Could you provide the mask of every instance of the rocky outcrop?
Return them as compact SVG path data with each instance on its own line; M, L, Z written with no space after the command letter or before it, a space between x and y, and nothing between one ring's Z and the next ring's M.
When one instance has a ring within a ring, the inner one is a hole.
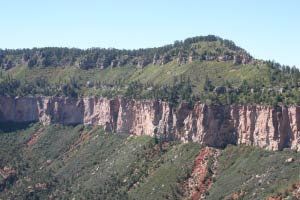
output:
M218 62L223 62L221 61L225 62L232 59L231 58L231 57L227 55L221 55L223 56L218 56L217 59Z
M247 54L236 54L235 56L234 54L233 63L234 65L247 64L249 64L252 60L251 56Z
M164 65L169 62L171 61L171 59L170 55L166 54L160 56L156 54L155 54L153 58L152 64L155 65Z
M3 169L0 165L0 192L4 191L7 186L11 185L11 183L15 182L17 179L17 171L14 169L8 166L4 166Z
M176 62L177 62L178 65L182 65L186 63L186 59L183 55L182 52L179 52L177 58Z
M100 125L104 127L106 131L113 131L121 134L146 135L158 137L166 141L170 140L195 141L209 146L218 147L222 147L228 144L241 144L257 146L270 150L280 150L284 148L289 148L300 151L300 107L295 106L287 107L275 107L256 105L249 105L245 106L239 105L213 105L209 106L204 104L198 103L191 109L188 105L182 104L176 109L166 102L146 100L145 101L127 100L119 98L113 100L95 97L78 99L74 99L62 97L0 97L0 122L40 122L46 125L54 123L60 123L66 125L83 124Z
M189 53L188 62L191 63L194 61L195 57L195 53L196 52L192 51Z
M138 69L142 69L143 68L147 65L151 63L148 59L144 58L142 58L138 60L137 67Z
M118 66L118 61L116 60L112 60L110 64L110 68L114 68Z

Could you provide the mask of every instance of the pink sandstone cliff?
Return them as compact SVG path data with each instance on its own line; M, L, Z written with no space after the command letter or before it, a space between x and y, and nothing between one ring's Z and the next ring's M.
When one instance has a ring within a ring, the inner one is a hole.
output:
M95 97L91 98L73 99L62 97L0 97L0 122L34 122L38 121L46 125L53 123L59 123L67 125L82 124L101 125L108 131L127 134L158 136L166 140L171 140L194 141L207 145L217 147L222 147L228 144L243 144L256 146L270 150L280 150L284 148L289 148L300 151L300 107L295 106L287 107L275 107L255 105L241 106L243 105L230 105L226 106L218 105L210 106L198 103L192 109L183 104L176 108L172 108L167 102L153 101L142 101L118 99L113 100Z

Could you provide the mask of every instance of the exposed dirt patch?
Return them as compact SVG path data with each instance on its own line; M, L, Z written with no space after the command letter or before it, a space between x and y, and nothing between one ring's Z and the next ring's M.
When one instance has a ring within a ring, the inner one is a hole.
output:
M220 154L220 151L212 148L206 147L202 149L196 157L194 161L194 166L192 171L191 176L184 184L185 192L186 190L185 195L187 199L197 200L200 199L204 199L206 196L213 183L213 179L216 175L217 163L217 158Z
M44 129L42 128L40 129L39 129L37 133L35 133L31 139L27 142L27 146L30 147L34 145L39 139L43 134L44 133Z
M92 130L88 132L81 132L78 139L71 145L68 151L64 153L63 158L63 160L67 160L73 152L74 153L78 148L79 150L79 147L85 143L90 140L92 133L95 130Z

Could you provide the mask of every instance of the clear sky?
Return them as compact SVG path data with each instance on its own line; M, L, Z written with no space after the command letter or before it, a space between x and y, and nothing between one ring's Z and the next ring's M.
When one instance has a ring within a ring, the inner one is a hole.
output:
M147 0L51 0L47 1L39 0L0 0L0 48L26 48L50 46L87 48L92 47L110 47L131 49L136 48L142 48L159 46L171 43L175 40L182 40L189 37L212 34L231 40L248 51L256 58L275 60L283 64L300 67L300 0Z

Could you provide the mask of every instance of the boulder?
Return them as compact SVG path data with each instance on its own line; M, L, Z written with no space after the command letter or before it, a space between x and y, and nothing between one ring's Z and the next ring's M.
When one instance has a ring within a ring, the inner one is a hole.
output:
M286 163L292 163L294 160L295 159L291 157L291 158L286 159L285 162Z

